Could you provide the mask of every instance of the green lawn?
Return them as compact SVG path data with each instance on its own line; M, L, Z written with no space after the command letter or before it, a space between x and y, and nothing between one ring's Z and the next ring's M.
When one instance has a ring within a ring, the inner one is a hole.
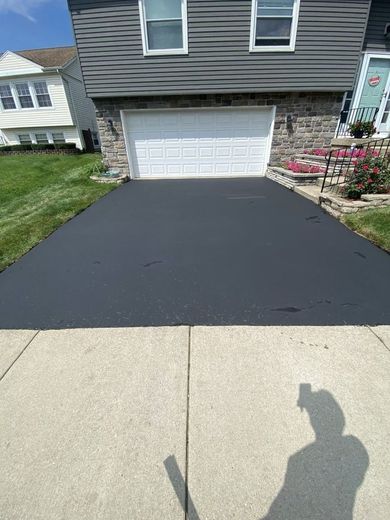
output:
M374 209L345 216L343 220L346 225L352 229L370 240L384 249L390 252L390 207L386 208Z
M90 205L102 196L113 189L116 185L99 184L89 179L89 166L100 159L100 154L81 154L79 155L38 155L4 156L0 157L0 271L12 263L68 220Z

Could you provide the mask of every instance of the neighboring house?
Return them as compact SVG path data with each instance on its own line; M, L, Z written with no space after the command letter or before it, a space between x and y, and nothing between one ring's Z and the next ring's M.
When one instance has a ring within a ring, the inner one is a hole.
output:
M388 0L366 0L68 0L86 89L96 106L104 156L109 163L136 178L264 175L269 162L278 163L307 148L328 146L335 133L345 93L353 90L365 40L365 50L379 50L384 68L389 64L384 32L386 23L390 23ZM360 104L358 87L354 103Z
M63 142L75 143L78 148L85 148L89 130L94 134L90 137L95 140L95 146L99 146L95 111L92 101L86 96L75 46L55 48L30 50L12 52L8 50L0 56L0 144L58 143ZM87 133L84 140L83 131Z

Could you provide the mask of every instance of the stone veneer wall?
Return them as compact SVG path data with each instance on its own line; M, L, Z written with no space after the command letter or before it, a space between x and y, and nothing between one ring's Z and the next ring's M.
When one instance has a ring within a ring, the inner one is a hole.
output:
M293 157L295 153L301 152L306 149L329 146L334 136L342 101L342 95L338 93L303 93L285 93L265 94L261 93L164 96L122 98L94 99L97 113L97 120L101 138L101 145L104 158L110 167L120 168L121 173L128 173L129 169L120 114L120 110L131 109L187 108L210 107L270 106L277 105L270 163L275 165ZM292 114L292 128L288 128L286 121L287 114ZM110 118L113 122L113 129L107 124Z

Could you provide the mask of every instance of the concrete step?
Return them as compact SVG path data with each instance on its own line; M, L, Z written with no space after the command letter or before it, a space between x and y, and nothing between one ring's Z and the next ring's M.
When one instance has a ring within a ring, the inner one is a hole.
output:
M316 185L307 185L305 186L296 186L294 187L294 191L298 194L310 200L316 204L319 204L320 196L320 190L321 190L320 186Z

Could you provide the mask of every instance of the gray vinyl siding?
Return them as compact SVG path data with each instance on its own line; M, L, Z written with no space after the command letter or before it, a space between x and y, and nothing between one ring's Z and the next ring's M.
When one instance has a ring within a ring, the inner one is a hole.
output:
M239 92L306 91L343 91L351 89L363 41L370 0L301 0L301 6L295 52L249 53L251 10L251 0L188 0L189 55L143 57L138 0L69 0L78 50L88 95L92 97L134 96L164 94L177 94Z
M371 51L386 52L390 52L390 40L384 38L384 33L385 25L390 22L390 0L372 0L372 4L369 17L366 34L364 45L364 50Z

